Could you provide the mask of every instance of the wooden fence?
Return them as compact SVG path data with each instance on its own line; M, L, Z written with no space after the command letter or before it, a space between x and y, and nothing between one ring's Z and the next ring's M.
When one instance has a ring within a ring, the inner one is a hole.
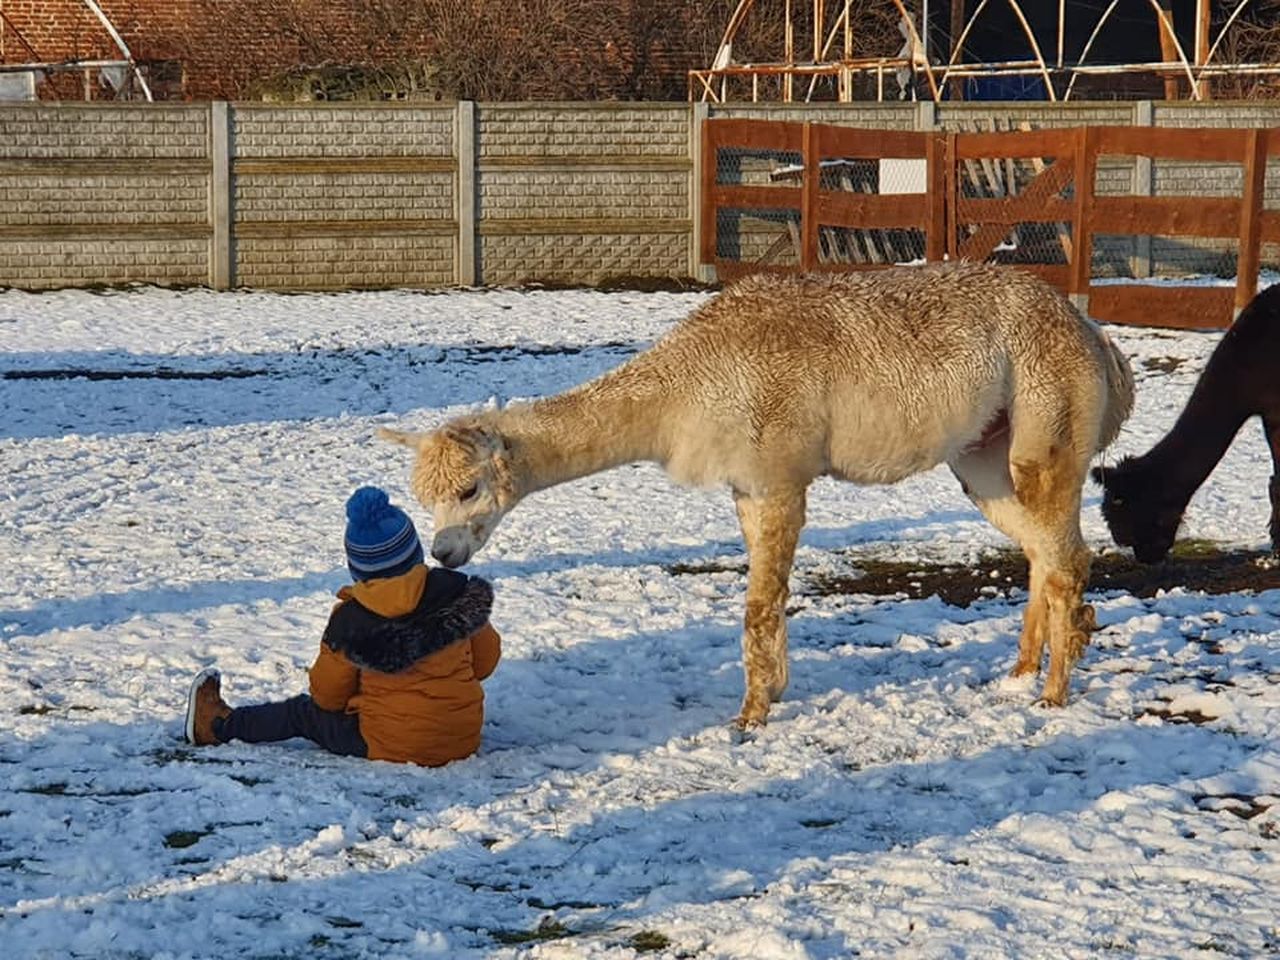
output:
M956 259L1005 261L1038 274L1066 293L1089 314L1104 321L1190 328L1226 327L1256 292L1262 244L1280 241L1280 211L1264 209L1264 186L1269 158L1280 151L1280 130L1096 127L980 133L902 132L759 120L711 119L703 125L700 258L726 280L748 272L877 269L902 261ZM1127 235L1230 239L1238 245L1235 287L1139 282L1099 282L1093 275L1095 237ZM1097 191L1098 158L1105 156L1239 165L1241 188L1237 196L1192 197L1113 195ZM906 190L889 181L895 174L913 181Z

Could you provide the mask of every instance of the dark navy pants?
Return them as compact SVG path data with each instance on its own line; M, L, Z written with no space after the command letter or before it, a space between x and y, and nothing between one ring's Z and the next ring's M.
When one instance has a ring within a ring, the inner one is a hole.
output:
M308 739L332 753L351 756L367 757L367 746L360 733L357 715L338 711L329 711L319 708L308 694L301 694L288 700L236 708L225 718L214 723L214 733L221 741L236 740L252 743L280 741L296 737Z

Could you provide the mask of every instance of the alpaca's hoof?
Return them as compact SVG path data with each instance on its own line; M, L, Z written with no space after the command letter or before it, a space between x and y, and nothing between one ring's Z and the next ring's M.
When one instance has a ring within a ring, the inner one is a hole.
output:
M1019 658L1010 672L1010 677L1017 678L1038 674L1040 670L1040 663Z
M1076 613L1075 624L1076 629L1082 632L1086 635L1086 645L1088 642L1088 635L1094 632L1098 629L1096 613L1094 607L1090 604L1081 604Z
M1084 632L1074 631L1069 634L1067 642L1067 654L1070 667L1082 659L1091 639L1090 634Z
M733 727L740 731L756 730L767 724L768 702L757 696L753 697L749 695L744 701L739 713L733 722Z
M1045 708L1060 708L1065 706L1067 702L1067 691L1065 688L1061 689L1051 689L1047 684L1040 697L1036 701L1036 705Z

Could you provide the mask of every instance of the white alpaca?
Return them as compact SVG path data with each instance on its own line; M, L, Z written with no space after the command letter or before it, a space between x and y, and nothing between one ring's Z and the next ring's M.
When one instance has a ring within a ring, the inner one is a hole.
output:
M743 641L746 691L737 723L744 727L762 724L788 680L785 608L794 550L805 519L806 487L821 474L861 484L888 484L945 462L989 521L1019 544L1030 562L1029 597L1014 675L1038 672L1046 639L1051 657L1042 699L1058 706L1067 699L1070 672L1093 628L1092 610L1081 602L1091 560L1079 527L1081 492L1090 458L1112 440L1132 407L1133 380L1127 363L1101 331L1044 282L1011 268L962 264L843 275L747 278L727 288L650 348L614 370L556 396L458 418L427 434L382 431L382 435L419 451L410 486L434 517L433 557L448 567L462 565L484 544L501 518L531 492L629 462L651 459L682 484L731 487L749 558Z

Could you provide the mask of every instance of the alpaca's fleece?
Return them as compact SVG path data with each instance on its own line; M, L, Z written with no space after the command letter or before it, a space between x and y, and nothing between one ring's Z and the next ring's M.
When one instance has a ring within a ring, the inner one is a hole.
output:
M1019 665L1038 670L1041 646L1049 643L1051 666L1044 697L1052 703L1065 700L1068 670L1088 637L1081 596L1090 561L1079 531L1080 494L1090 457L1114 437L1133 404L1133 379L1127 363L1102 332L1048 285L1024 272L986 265L954 264L868 273L743 279L708 302L648 350L602 376L556 396L461 418L429 434L385 434L418 450L411 488L436 519L432 554L445 565L462 565L484 544L502 516L530 492L637 459L659 462L679 482L732 488L750 556L744 641L748 688L739 723L757 725L786 682L785 589L809 483L821 474L860 483L890 483L946 462L984 514L1025 548L1032 559L1031 591Z

